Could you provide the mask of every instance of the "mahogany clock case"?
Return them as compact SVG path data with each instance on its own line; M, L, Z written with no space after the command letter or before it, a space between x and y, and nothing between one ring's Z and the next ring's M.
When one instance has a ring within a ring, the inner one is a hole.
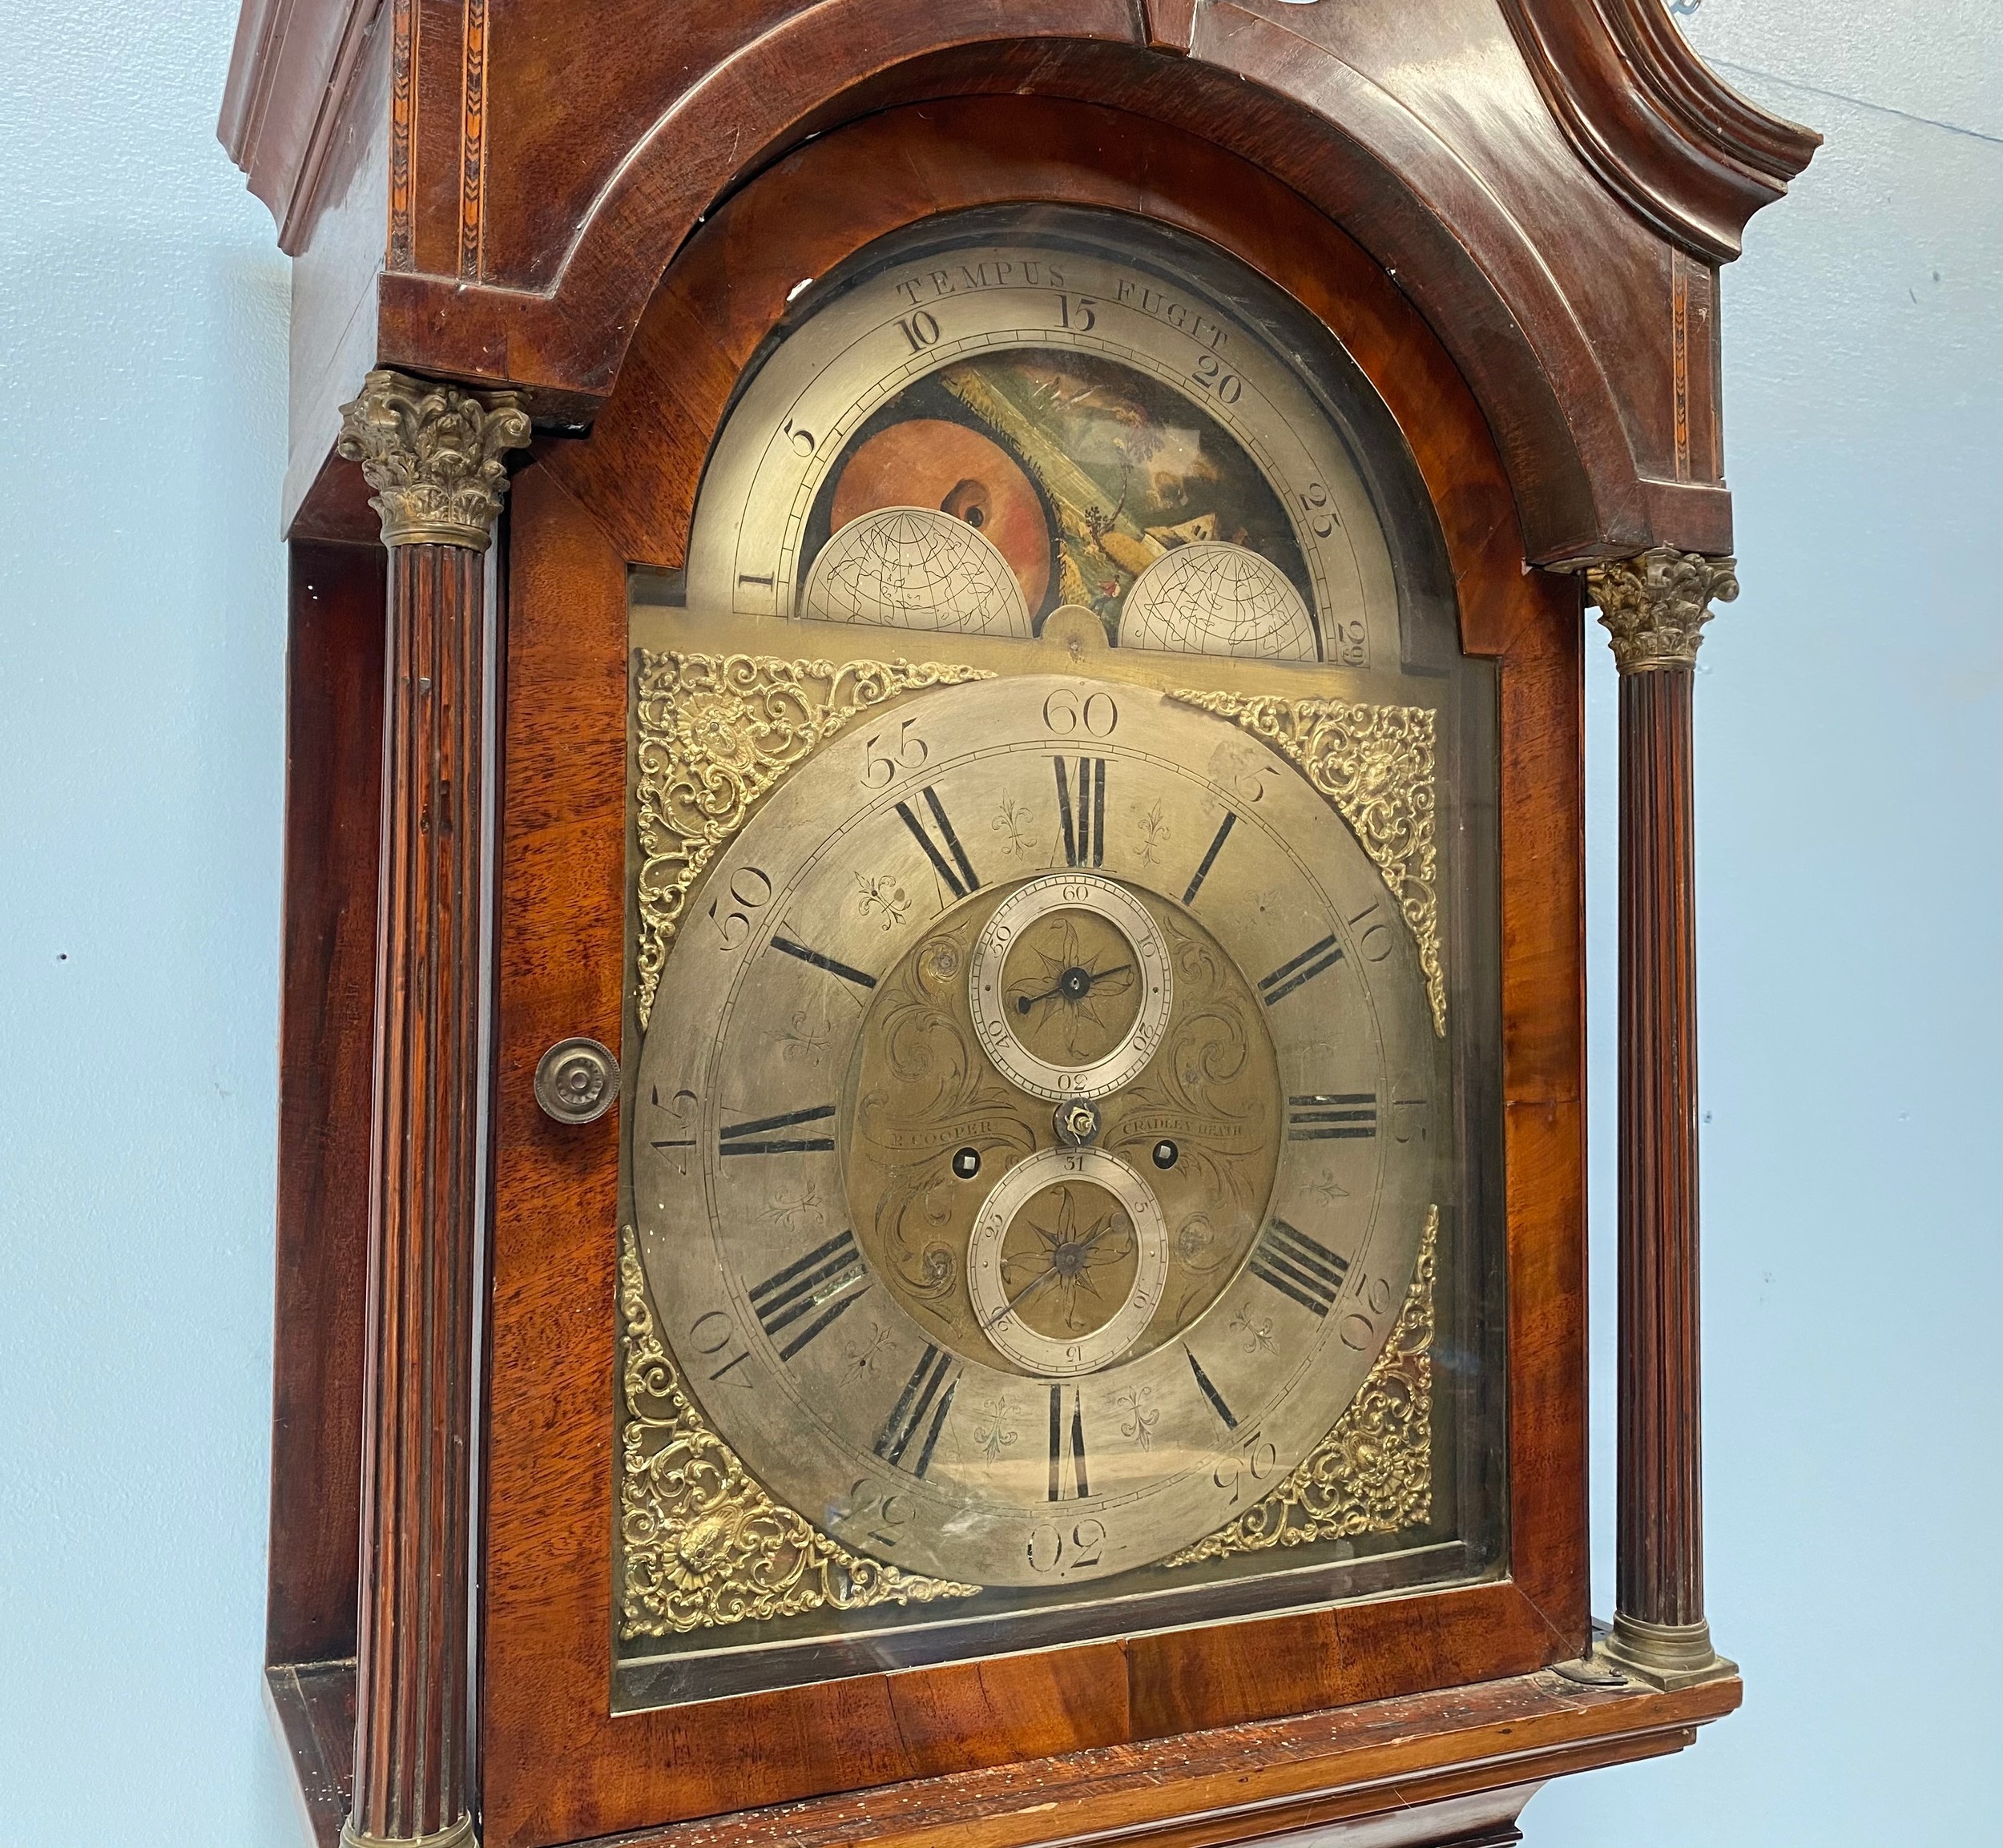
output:
M1485 421L1452 361L1381 269L1296 194L1211 146L1103 109L1023 99L991 99L892 111L828 134L769 168L715 211L671 265L589 438L545 441L514 481L506 539L492 1213L483 1509L481 1753L486 1840L534 1845L1515 1674L1579 1654L1587 1638L1583 1487L1579 605L1570 583L1526 570L1509 490ZM1462 667L1493 693L1469 703L1467 758L1495 763L1500 1245L1507 1393L1487 1401L1495 1437L1464 1447L1469 1500L1499 1495L1496 1570L1484 1582L927 1665L615 1714L612 1629L619 1121L560 1127L537 1109L530 1079L545 1047L574 1033L621 1044L625 988L628 572L682 570L698 485L714 433L803 277L825 276L877 240L941 214L1031 203L1111 211L1177 227L1254 270L1369 383L1351 409L1396 428L1412 478L1377 484L1388 505L1425 501L1438 554L1409 544L1400 565L1410 595L1457 601ZM295 1639L336 1630L353 1570L330 1550L286 1567L273 1600ZM317 948L323 1061L367 1045L351 1000L367 963L350 925ZM300 818L343 850L327 876L363 886L374 785L360 775L328 796L345 818ZM371 588L328 550L303 556L314 622L332 630ZM340 1351L320 1349L292 1364L324 1369L312 1414L332 1427L357 1408ZM365 757L367 662L344 661L339 682L357 688L344 745ZM337 1254L320 1254L327 1295L357 1291ZM361 1133L353 1106L328 1098L333 1143Z

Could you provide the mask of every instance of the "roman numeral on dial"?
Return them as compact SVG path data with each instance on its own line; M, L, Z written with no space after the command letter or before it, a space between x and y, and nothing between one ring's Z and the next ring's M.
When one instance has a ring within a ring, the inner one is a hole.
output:
M1183 894L1183 902L1186 907L1194 902L1230 835L1237 818L1235 811L1227 811Z
M808 1318L813 1318L780 1346L780 1359L788 1360L822 1333L869 1290L869 1276L851 1231L845 1230L750 1290L752 1306L768 1336L777 1343L782 1333Z
M1261 1000L1270 1008L1340 960L1344 952L1332 933L1295 956L1260 980L1258 985Z
M1054 1502L1073 1497L1083 1498L1090 1496L1082 1419L1082 1391L1075 1387L1067 1389L1060 1384L1050 1387L1050 1466L1048 1500Z
M788 938L776 934L770 940L772 948L827 972L865 989L873 989L877 984L874 976Z
M899 801L895 810L928 858L936 872L957 899L979 888L981 883L933 787L927 786L921 793L932 824L936 825L939 839L936 843L925 820L922 820L909 803Z
M1325 1317L1340 1293L1349 1266L1348 1262L1281 1218L1272 1219L1255 1247L1248 1268L1260 1279L1319 1316Z
M824 1152L833 1152L836 1142L828 1136L796 1137L775 1136L772 1133L824 1121L836 1115L836 1106L832 1104L753 1120L721 1129L719 1133L719 1154L723 1157Z
M1294 1141L1337 1139L1370 1139L1377 1135L1377 1097L1373 1093L1302 1094L1289 1097L1288 1139Z
M1193 1351L1185 1345L1185 1354L1195 1382L1199 1390L1228 1429L1236 1429L1238 1421L1223 1395L1211 1380Z
M949 1355L928 1343L874 1444L875 1453L889 1464L908 1468L913 1476L925 1476L957 1390L959 1367ZM915 1461L905 1466L904 1459L916 1442Z
M1081 758L1075 760L1074 778L1067 783L1066 760L1060 756L1054 760L1066 865L1074 867L1102 865L1106 788L1106 759Z

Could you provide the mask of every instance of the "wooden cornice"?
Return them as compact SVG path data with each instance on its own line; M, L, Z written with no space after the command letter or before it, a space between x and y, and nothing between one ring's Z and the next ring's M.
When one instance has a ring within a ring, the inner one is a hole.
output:
M1728 262L1739 255L1743 227L1754 213L1782 195L1822 142L1816 132L1767 113L1725 84L1689 46L1658 0L1499 0L1525 60L1558 123L1582 160L1626 206L1663 236L1707 262Z
M281 249L295 255L304 241L315 190L341 122L347 93L382 0L243 0L218 124L219 139L248 179L249 190L272 211Z

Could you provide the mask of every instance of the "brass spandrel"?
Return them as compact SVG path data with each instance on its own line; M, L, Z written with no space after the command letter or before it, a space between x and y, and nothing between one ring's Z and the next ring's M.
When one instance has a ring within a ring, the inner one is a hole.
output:
M1429 708L1173 690L1171 698L1232 719L1297 764L1345 820L1380 872L1417 943L1437 1037L1446 1035L1446 1000L1439 939L1435 827L1436 714Z
M1168 1569L1240 1554L1369 1533L1396 1534L1421 1526L1430 1518L1432 1499L1432 1345L1435 1331L1434 1293L1439 1215L1437 1206L1429 1212L1417 1269L1398 1321L1359 1394L1323 1440L1277 1489L1231 1524L1163 1562Z
M688 892L718 849L741 827L760 796L858 713L913 690L992 678L985 670L939 662L796 660L763 655L655 652L636 650L634 670L635 808L639 862L636 874L636 1009L643 1029Z
M620 1263L623 1425L619 1484L620 1635L626 1640L796 1615L823 1607L842 1610L972 1596L981 1588L913 1574L845 1549L768 1493L704 1419L659 1336L634 1229L623 1229Z

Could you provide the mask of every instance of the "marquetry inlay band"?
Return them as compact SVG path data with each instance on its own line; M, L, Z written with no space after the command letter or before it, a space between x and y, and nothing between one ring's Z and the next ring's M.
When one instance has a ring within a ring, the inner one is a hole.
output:
M1656 546L1632 558L1590 566L1586 573L1588 601L1598 607L1621 674L1692 667L1702 638L1701 630L1712 616L1711 602L1731 602L1739 593L1735 559L1683 553L1668 546Z
M386 370L371 371L361 396L344 407L338 453L361 464L381 521L384 545L443 544L484 553L490 543L507 484L504 453L529 443L532 430L522 394L511 391L472 393Z

